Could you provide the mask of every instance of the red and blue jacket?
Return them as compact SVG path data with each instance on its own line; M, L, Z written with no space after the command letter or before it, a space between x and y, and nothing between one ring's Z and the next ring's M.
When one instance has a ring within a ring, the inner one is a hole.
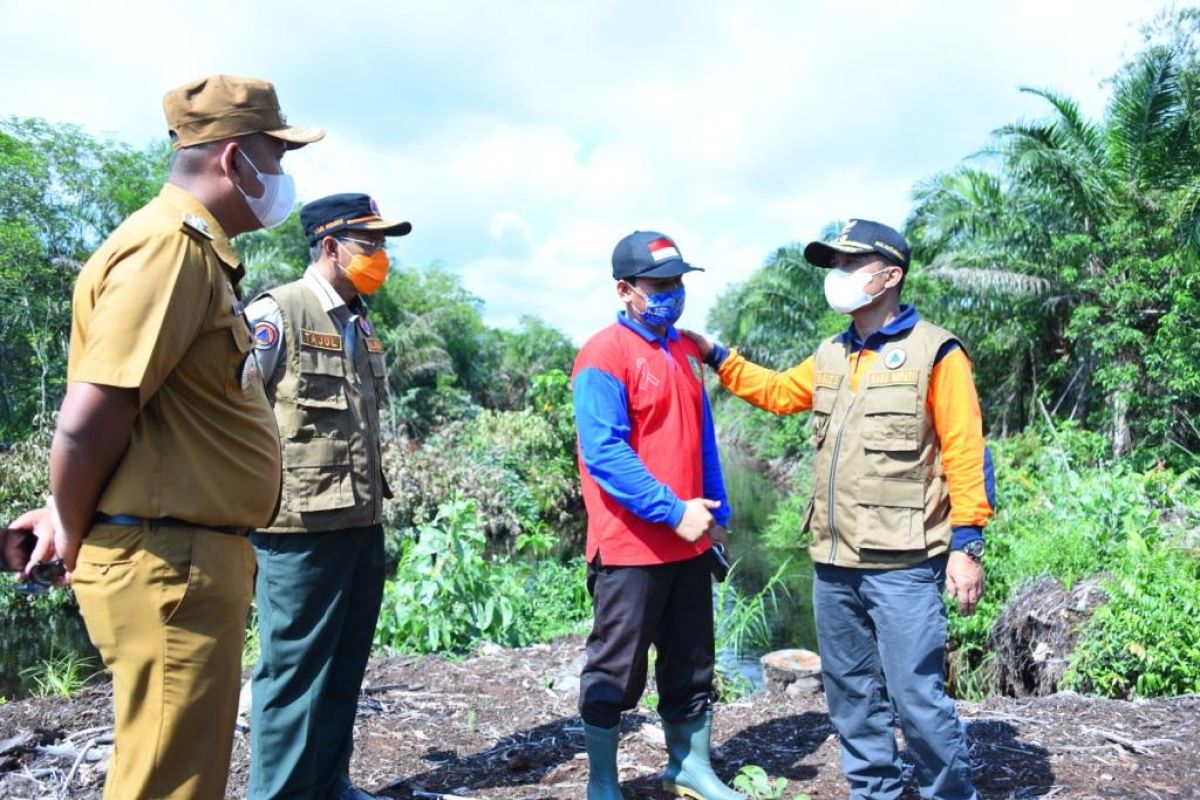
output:
M620 313L616 322L593 336L580 350L571 374L582 490L588 517L586 557L592 563L598 553L603 565L622 566L663 564L691 558L706 552L711 545L707 535L690 544L673 532L683 516L685 500L703 497L722 503L712 514L725 527L730 517L709 404L703 382L703 363L696 345L671 327L661 336Z

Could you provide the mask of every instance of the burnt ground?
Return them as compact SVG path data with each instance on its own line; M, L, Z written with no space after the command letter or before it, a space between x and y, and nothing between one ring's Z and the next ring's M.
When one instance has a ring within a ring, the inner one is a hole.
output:
M474 798L583 798L587 772L575 693L583 641L573 638L519 650L488 647L467 660L395 657L373 660L359 708L352 776L359 785L390 798L430 797L445 794ZM996 699L960 705L976 767L975 778L984 798L1200 798L1200 696L1133 702L1097 700L1069 693L1040 698ZM0 706L0 798L100 798L111 716L108 686L98 684L71 700L29 699ZM848 792L839 772L837 744L821 696L758 693L718 706L714 736L719 774L728 779L748 763L763 767L770 776L787 778L786 799L803 792L814 798L844 798ZM624 791L628 798L665 798L654 778L665 762L661 731L651 710L641 707L625 716L619 759ZM243 797L248 768L247 740L243 730L236 738L227 798ZM911 785L906 798L919 796Z

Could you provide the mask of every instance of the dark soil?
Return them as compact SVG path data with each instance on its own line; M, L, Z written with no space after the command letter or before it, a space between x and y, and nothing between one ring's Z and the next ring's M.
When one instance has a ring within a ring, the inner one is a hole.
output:
M361 786L385 797L404 798L446 794L477 798L583 798L587 772L580 723L574 711L582 641L576 638L514 651L488 647L467 660L384 658L371 663L360 703L352 777ZM1058 693L1049 697L960 703L960 714L967 725L977 784L984 798L1200 798L1200 696L1133 702L1099 700ZM0 798L100 798L111 716L108 686L96 686L71 700L33 699L0 705ZM814 798L845 798L848 791L839 771L838 746L821 696L758 693L718 706L714 736L718 773L728 780L744 765L754 764L788 780L785 798L804 792ZM632 798L665 798L655 778L666 760L655 713L642 707L626 715L619 756L625 796ZM245 730L237 735L227 797L243 797L248 767ZM83 757L78 758L88 742L96 742ZM905 798L919 797L912 786Z

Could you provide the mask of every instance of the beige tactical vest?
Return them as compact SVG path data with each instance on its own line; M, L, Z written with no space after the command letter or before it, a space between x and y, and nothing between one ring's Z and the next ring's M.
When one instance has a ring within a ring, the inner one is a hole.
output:
M812 429L816 458L813 496L803 527L812 534L810 553L815 562L858 568L892 568L915 565L948 549L951 536L949 495L938 440L925 402L936 353L944 343L957 340L948 331L920 320L912 329L887 342L860 380L857 393L850 391L849 345L835 337L823 343L815 354Z
M350 310L344 306L325 312L316 293L300 279L269 292L281 310L286 368L278 383L268 383L268 397L273 402L280 435L283 464L282 496L279 511L268 532L319 532L381 523L383 498L391 496L382 472L379 410L386 397L386 370L381 341L365 334L359 325L352 326L356 342L353 359L345 353L341 324L350 318Z

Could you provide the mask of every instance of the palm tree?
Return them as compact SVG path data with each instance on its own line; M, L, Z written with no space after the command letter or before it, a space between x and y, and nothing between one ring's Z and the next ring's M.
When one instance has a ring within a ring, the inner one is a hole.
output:
M1009 124L996 131L992 146L971 160L984 161L985 169L967 165L920 185L914 194L917 205L907 225L917 253L931 266L926 275L945 284L948 300L965 304L986 323L1033 337L1016 365L1023 377L1007 386L1047 397L1052 408L1087 417L1102 414L1116 456L1130 451L1135 435L1150 431L1153 415L1166 413L1162 403L1146 402L1147 381L1163 390L1172 380L1162 371L1146 370L1147 357L1155 348L1176 345L1163 339L1163 320L1169 317L1180 287L1177 279L1196 269L1200 202L1200 71L1190 36L1146 49L1114 79L1112 99L1101 123L1088 122L1072 99L1048 90L1022 89L1045 100L1052 114L1045 120ZM1196 409L1200 382L1168 394ZM1016 354L1012 349L991 354L1012 361Z

